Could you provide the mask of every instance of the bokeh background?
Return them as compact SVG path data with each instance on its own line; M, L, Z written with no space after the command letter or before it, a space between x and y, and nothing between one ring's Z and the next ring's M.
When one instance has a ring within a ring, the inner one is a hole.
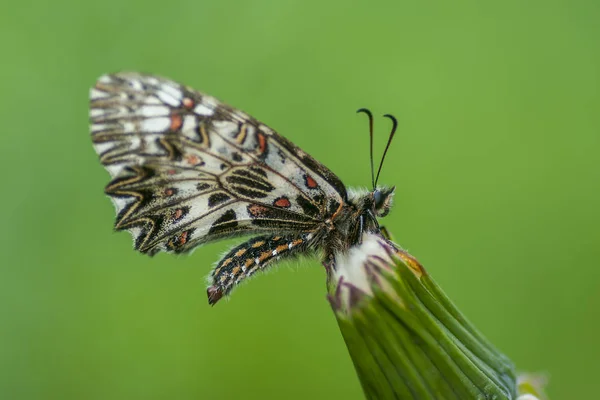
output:
M113 233L114 208L102 190L109 179L92 148L88 131L88 89L100 74L120 70L137 70L168 76L227 101L261 119L330 167L348 186L369 186L367 122L354 110L369 106L375 114L394 113L399 119L399 133L382 173L381 183L398 185L395 208L385 222L400 243L416 256L474 324L522 370L546 372L550 377L549 393L553 399L592 398L597 393L600 334L600 7L597 1L548 0L491 2L327 1L65 1L4 2L0 8L1 77L0 82L2 196L0 238L0 398L9 399L362 399L361 389L325 296L325 274L317 259L290 263L239 288L230 299L212 308L207 305L204 280L213 264L234 242L213 243L188 256L158 255L152 259L134 252L128 233ZM380 155L390 126L387 119L376 119L376 147Z

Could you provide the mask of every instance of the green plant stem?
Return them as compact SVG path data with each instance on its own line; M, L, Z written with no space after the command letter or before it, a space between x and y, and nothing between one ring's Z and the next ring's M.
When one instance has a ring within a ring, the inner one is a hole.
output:
M459 311L418 262L406 252L400 251L384 238L372 234L364 238L364 249L357 249L357 254L344 260L347 265L337 265L336 268L364 268L363 274L338 272L330 276L330 301L367 399L517 399L517 380L513 365L509 359L493 347ZM367 252L361 256L360 251Z

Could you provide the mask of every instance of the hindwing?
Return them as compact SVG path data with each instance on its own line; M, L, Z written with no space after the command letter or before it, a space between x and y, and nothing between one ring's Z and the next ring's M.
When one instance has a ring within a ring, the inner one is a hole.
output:
M179 252L187 251L202 243L230 236L269 232L294 233L314 230L334 213L347 198L344 185L332 172L272 129L244 113L228 106L211 97L167 79L134 73L120 73L102 76L91 90L90 116L92 137L95 149L112 178L105 190L112 199L117 210L116 230L127 229L133 234L136 249L151 254L161 250Z

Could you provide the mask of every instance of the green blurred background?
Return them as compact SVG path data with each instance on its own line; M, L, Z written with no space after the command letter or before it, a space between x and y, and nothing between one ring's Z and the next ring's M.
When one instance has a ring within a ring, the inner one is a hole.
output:
M399 132L382 173L381 183L398 185L396 206L385 222L400 243L417 257L475 325L522 370L547 372L551 379L548 391L554 400L580 398L597 392L600 351L600 95L600 4L596 1L418 2L274 1L36 1L4 2L0 9L2 135L0 165L3 170L0 289L0 399L362 399L361 389L325 296L325 274L317 259L291 263L238 289L231 299L211 308L206 301L205 278L213 264L235 241L207 245L190 256L145 256L135 253L128 233L113 233L114 209L102 191L109 177L97 160L88 134L88 89L103 72L137 70L167 76L221 98L264 121L330 167L350 186L369 185L367 122L355 109L369 106L375 114L394 113L399 119ZM376 119L377 149L380 155L389 127L389 120Z

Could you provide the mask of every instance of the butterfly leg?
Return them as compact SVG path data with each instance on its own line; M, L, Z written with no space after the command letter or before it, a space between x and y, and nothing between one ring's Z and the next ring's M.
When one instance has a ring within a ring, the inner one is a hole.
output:
M239 283L259 270L263 270L275 261L302 253L308 248L314 235L310 232L295 236L263 236L252 239L233 248L226 256L221 259L211 274L212 283L207 290L209 304L213 305L221 298L226 295Z
M385 226L381 226L380 231L383 237L390 241L393 241L393 239L390 232L389 231Z
M360 214L359 221L358 237L357 240L359 245L363 244L362 243L362 237L364 226L364 216Z

